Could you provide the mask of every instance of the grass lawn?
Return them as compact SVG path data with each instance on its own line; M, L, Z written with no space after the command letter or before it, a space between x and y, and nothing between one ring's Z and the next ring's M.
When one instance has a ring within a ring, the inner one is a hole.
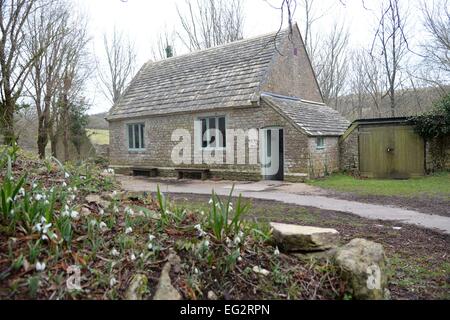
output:
M93 144L104 145L108 145L109 143L109 130L93 129L87 129L87 132L88 136Z
M326 189L331 189L336 191L351 192L363 195L398 196L412 197L420 195L441 196L450 197L450 172L444 172L427 177L404 180L370 179L360 179L350 176L342 174L336 174L324 179L310 180L308 184Z

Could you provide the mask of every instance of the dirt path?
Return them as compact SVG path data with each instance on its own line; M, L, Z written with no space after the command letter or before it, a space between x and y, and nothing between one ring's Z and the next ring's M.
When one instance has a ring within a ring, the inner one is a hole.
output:
M272 200L297 205L349 213L365 218L379 220L395 221L412 224L431 229L436 229L445 233L450 234L450 217L433 215L391 206L372 204L333 198L324 190L300 183L296 184L290 183L261 181L254 183L239 183L235 185L235 194L242 194L243 197L257 199ZM159 184L161 191L171 193L186 193L210 195L213 189L218 195L229 195L233 183L228 181L201 181L185 180L181 181L170 179L151 179L117 175L117 177L125 190L137 192L155 192Z

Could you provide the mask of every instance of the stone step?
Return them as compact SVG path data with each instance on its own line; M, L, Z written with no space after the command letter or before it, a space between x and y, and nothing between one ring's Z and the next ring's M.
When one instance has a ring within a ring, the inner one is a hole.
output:
M339 232L334 229L313 227L279 223L269 223L273 229L273 236L276 243L282 250L290 252L301 251L305 252L318 251L322 251L337 247L339 243Z

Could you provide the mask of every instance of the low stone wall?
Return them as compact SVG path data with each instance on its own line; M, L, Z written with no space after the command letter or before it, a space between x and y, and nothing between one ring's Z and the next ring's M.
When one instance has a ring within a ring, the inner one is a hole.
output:
M358 128L352 128L353 130L349 134L342 137L339 142L340 170L348 172L355 173L359 172L359 157L358 132Z
M450 170L450 136L446 136L448 137L439 138L431 140L426 142L426 166L427 172L432 172L446 170Z

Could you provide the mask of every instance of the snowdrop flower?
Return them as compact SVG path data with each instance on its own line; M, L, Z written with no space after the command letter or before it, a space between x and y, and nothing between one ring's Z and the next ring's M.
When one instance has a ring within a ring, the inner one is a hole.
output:
M114 287L118 282L113 276L110 280L110 287Z
M73 219L77 219L79 217L79 213L76 211L72 211L70 214L71 218Z
M35 270L40 272L45 270L46 266L45 262L42 262L42 263L38 261L37 260L36 266L35 268L37 269Z
M99 211L99 215L103 216L105 213L104 209L101 208Z
M103 231L107 230L108 229L106 223L102 222L99 224L100 229Z
M113 197L117 196L117 192L115 189L112 194Z
M119 256L120 254L114 247L111 251L111 255L114 256Z
M95 227L97 225L97 221L95 220L91 220L90 223L91 226Z
M67 172L66 171L64 175L67 180L70 176L71 175Z
M10 212L10 215L14 215L15 213L16 212L12 209Z
M80 176L81 181L82 180L86 180L86 176Z
M197 274L199 273L199 270L196 268L194 268L194 273Z
M130 227L128 227L127 229L126 227L125 234L129 234L132 233L133 229Z
M144 253L143 252L138 256L142 259L144 258Z
M45 205L49 205L51 203L47 200L45 200L44 203Z
M242 262L242 260L243 260L241 256L240 255L237 259L238 262Z
M208 203L211 204L213 203L213 199L211 198Z
M136 258L135 254L131 254L130 259L131 261L135 261L136 259Z
M119 208L116 206L114 206L113 211L115 213L119 213Z
M153 249L153 245L154 244L150 243L148 245L148 250L152 250Z
M274 255L278 256L280 253L279 249L278 248L277 246L274 251Z
M44 236L43 234L41 238L43 241L47 241L48 240L48 236L44 234Z
M195 225L194 227L198 232L200 237L202 237L206 235L207 235L207 233L203 231L203 230L200 224Z
M237 235L234 239L234 243L235 245L239 245L241 242L241 238L238 236Z
M135 214L133 210L134 209L132 209L128 207L125 209L125 213L131 216L134 216Z
M153 235L149 235L149 241L153 241L156 237Z
M225 240L228 247L232 247L233 245L233 243L230 238L227 237L226 240Z
M67 191L70 192L74 191L73 190L72 187L69 187Z
M70 200L73 201L76 199L76 196L72 194L71 196L70 194Z
M23 187L19 189L19 195L21 196L25 196L25 190Z
M35 198L36 201L41 201L43 199L43 195L39 194L36 194L34 198Z
M64 188L67 187L67 183L64 181L62 184L62 185Z
M34 189L38 187L39 186L35 183L32 184L32 189Z
M233 211L233 208L232 203L229 203L228 211L229 209L229 211Z

